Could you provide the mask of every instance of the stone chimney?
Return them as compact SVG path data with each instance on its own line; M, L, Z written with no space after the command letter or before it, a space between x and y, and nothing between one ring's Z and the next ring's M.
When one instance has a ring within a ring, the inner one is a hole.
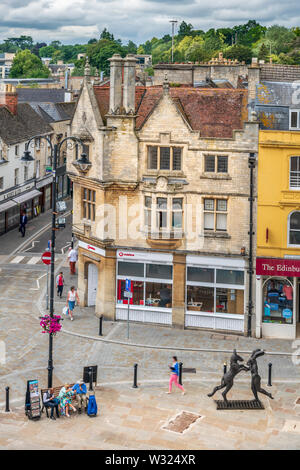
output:
M123 97L123 106L127 115L129 113L134 114L135 112L135 78L136 64L137 60L133 54L128 54L124 60L124 74Z
M18 96L16 91L16 87L11 84L4 84L4 86L0 92L0 106L4 106L8 108L10 112L14 115L18 115L17 114Z
M110 96L109 109L109 113L115 114L120 113L122 105L122 70L123 60L119 54L113 54L112 58L108 59L110 63Z

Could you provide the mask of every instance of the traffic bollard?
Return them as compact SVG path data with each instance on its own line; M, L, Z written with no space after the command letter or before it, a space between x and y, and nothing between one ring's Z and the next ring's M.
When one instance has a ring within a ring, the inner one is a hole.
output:
M104 335L102 333L102 329L103 315L101 315L99 319L99 336L100 336Z
M137 372L138 364L134 364L134 375L133 388L138 388L137 381Z
M182 367L183 363L181 361L179 364L179 379L178 381L181 386L182 386Z
M272 386L272 363L269 363L268 366L268 386Z
M226 374L227 372L227 364L228 363L224 362L223 369L223 373Z
M10 412L9 405L9 387L7 386L5 390L6 390L6 407L5 412Z
M93 391L93 381L92 372L92 368L90 368L89 371L89 391Z

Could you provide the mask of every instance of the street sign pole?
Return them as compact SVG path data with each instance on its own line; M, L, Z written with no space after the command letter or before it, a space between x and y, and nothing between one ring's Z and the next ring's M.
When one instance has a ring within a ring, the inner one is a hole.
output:
M132 298L131 285L131 281L130 279L126 279L125 285L125 289L124 296L127 297L128 306L127 323L127 339L129 339L129 322L130 304L130 299Z
M46 308L48 311L49 307L49 265L47 265L47 283L46 300Z
M41 258L43 263L47 265L47 282L46 299L46 308L48 311L49 307L49 266L51 262L51 254L49 250L48 250L44 252ZM49 247L49 244L48 245Z
M130 298L128 298L128 309L127 324L127 339L129 339L129 318L130 302Z

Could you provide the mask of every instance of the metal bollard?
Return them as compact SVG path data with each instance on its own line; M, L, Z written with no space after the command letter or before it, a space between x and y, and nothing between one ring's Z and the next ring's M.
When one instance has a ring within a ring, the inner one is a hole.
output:
M103 315L101 315L99 319L99 336L100 336L104 335L102 333L102 329Z
M227 364L228 363L224 362L223 369L223 373L226 374L227 372Z
M6 407L5 412L10 412L9 405L9 388L8 386L5 388L6 392Z
M179 364L179 378L178 382L182 387L182 367L183 363L181 361Z
M138 388L137 381L137 372L138 364L134 364L134 375L133 388Z
M89 391L93 391L93 381L92 372L92 368L90 368L89 371Z
M272 386L272 363L269 363L268 366L268 386Z

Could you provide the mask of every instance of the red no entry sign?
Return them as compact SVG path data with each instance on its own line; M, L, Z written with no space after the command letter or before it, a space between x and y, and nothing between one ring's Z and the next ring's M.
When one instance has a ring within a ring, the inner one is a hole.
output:
M41 258L44 264L49 265L51 264L51 253L47 251L45 252L44 252Z

